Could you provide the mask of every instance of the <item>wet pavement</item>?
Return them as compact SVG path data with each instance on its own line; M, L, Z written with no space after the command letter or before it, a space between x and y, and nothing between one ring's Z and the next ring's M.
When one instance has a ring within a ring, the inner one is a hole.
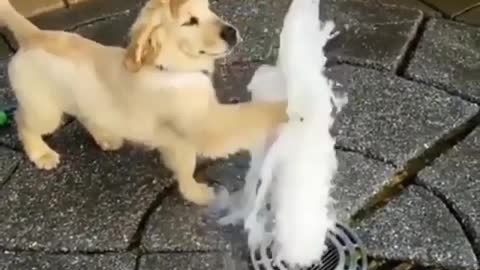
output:
M366 245L372 261L388 261L388 269L407 265L408 269L479 269L480 250L480 121L480 46L479 9L474 1L455 1L377 0L322 0L321 17L336 20L340 35L329 43L326 51L332 64L327 73L335 82L336 90L348 94L349 102L338 118L335 128L340 166L333 193L339 218L353 227ZM155 153L129 147L115 153L102 153L77 122L67 123L47 141L62 154L63 161L58 169L50 172L37 171L26 159L20 147L13 127L0 129L0 270L60 269L151 270L162 269L249 269L244 253L244 236L239 228L219 228L203 209L187 203L179 197L174 181ZM221 102L247 101L250 97L244 89L257 65L274 59L278 46L278 35L289 0L212 0L213 8L241 29L246 42L228 59L220 64L214 79ZM103 0L78 4L75 9L64 9L34 17L34 22L42 27L73 31L106 44L125 45L127 31L143 2L132 0ZM248 155L241 154L202 167L197 174L209 182L238 188L248 167ZM6 64L16 46L9 35L3 32L4 42L0 42L0 107L15 104L6 76Z

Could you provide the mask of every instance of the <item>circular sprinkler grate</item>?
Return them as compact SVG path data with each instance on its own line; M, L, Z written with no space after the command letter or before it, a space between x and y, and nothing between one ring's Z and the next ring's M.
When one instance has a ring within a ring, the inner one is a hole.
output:
M365 249L359 238L355 235L351 229L344 225L337 223L334 229L327 234L326 244L328 248L326 252L322 255L321 263L313 265L309 267L295 270L363 270L367 270L367 258ZM272 244L271 240L268 244L262 245L259 249L250 251L251 259L255 270L294 270L294 269L288 267L287 263L275 264L273 261L273 257L271 248Z

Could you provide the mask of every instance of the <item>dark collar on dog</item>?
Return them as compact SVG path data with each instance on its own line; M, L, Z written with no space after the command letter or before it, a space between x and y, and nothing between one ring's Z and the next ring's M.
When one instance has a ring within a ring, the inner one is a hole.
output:
M168 67L167 69L164 65L158 65L157 68L161 71L168 71ZM211 75L209 71L207 70L201 70L202 73L210 77Z

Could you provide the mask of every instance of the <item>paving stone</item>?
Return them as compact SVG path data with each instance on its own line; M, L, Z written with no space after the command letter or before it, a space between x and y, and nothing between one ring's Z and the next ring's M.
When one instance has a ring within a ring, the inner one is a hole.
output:
M246 87L259 64L244 62L232 63L220 64L216 69L214 77L214 85L216 89L217 96L221 103L232 103L249 101L251 97L250 93L247 91Z
M371 217L361 222L356 228L357 233L366 245L369 255L374 257L397 261L412 261L427 266L438 266L453 270L468 269L478 269L477 261L470 244L458 223L442 201L423 188L416 186L410 186L398 197L389 202L386 207L379 210Z
M125 47L128 41L128 34L129 30L137 16L137 12L126 12L108 19L81 26L76 29L76 32L83 36L96 41L104 45L111 46L120 46Z
M83 270L87 269L104 270L135 270L135 264L136 256L132 254L112 255L87 255L89 256L59 255L20 254L10 254L0 253L0 270L52 270L56 269L67 270Z
M465 224L474 239L474 246L477 251L480 251L480 202L479 200L480 194L480 130L478 127L474 132L469 135L465 140L436 160L432 166L421 171L418 177L418 181L445 199L460 216L461 222Z
M61 164L57 169L47 172L38 170L28 161L22 162L15 173L0 192L0 246L6 249L18 249L60 251L99 251L124 250L135 233L142 217L150 205L160 193L173 184L170 174L159 162L158 154L133 147L126 147L118 153L107 153L100 150L82 128L75 122L55 134L48 140L51 147L59 152L62 158Z
M455 18L455 20L463 22L477 26L480 26L480 6L478 7L473 9Z
M21 158L20 154L4 147L0 147L0 190L3 185L3 184L11 175L17 167Z
M426 30L422 39L406 72L407 77L424 82L428 84L438 86L448 91L471 99L480 102L480 67L480 30L477 28L458 23L437 19L433 19L427 23Z
M248 153L240 153L225 160L216 162L212 165L207 168L202 172L200 172L200 176L207 180L210 183L215 183L224 187L230 192L236 191L242 188L245 182L245 175L250 165L250 157Z
M283 18L290 4L290 0L210 0L213 10L224 17L228 21L239 28L244 41L227 60L233 62L247 60L265 60L273 57L274 48L278 46L278 36L281 30L283 23Z
M215 187L219 187L226 188L231 193L237 191L243 187L245 183L245 175L249 167L250 157L248 153L243 152L232 156L227 159L217 161L198 173L198 177L207 181ZM232 251L232 258L236 263L236 268L227 268L230 269L235 269L244 270L251 269L246 266L241 265L241 262L245 262L249 260L249 255L247 241L247 235L242 226L238 224L238 226L221 227L222 237L229 239L230 248L228 249ZM219 212L210 212L212 218L216 219L223 213Z
M4 39L2 36L1 32L0 35L0 59L4 59L9 57L13 55L13 52L8 45L8 44Z
M440 90L377 71L347 66L339 66L329 69L328 76L337 82L335 89L340 92L347 93L349 101L338 117L335 126L335 132L337 136L337 144L342 147L355 150L385 161L389 161L401 166L408 160L415 157L455 127L465 122L478 112L478 107L446 93Z
M373 66L390 70L396 66L415 30L416 26L421 21L422 15L420 11L393 7L381 7L377 5L365 4L364 1L331 0L322 2L321 19L334 19L339 28L343 30L339 37L331 41L326 49L329 56L335 56L341 61ZM212 4L215 9L241 30L244 41L233 55L229 57L228 61L233 62L247 60L270 61L276 57L279 42L278 38L283 22L283 18L291 2L287 0L276 1L272 0L217 1L213 0Z
M43 13L52 10L61 8L65 8L65 3L61 0L11 0L12 4L23 16L29 17Z
M191 204L182 199L177 193L165 198L160 206L154 213L149 220L142 245L147 251L154 252L183 252L206 251L231 250L230 241L227 228L220 228L216 223L215 219L208 217L206 209Z
M371 197L377 193L387 184L392 181L395 169L391 166L378 161L366 158L359 154L349 152L337 151L337 157L339 162L338 173L334 180L334 185L332 191L332 198L336 201L335 208L337 219L343 222L347 223L352 215L364 207Z
M124 0L120 1L114 0L99 0L97 1L87 1L77 4L74 8L62 9L33 17L32 21L37 25L43 29L60 30L66 30L71 31L82 25L97 22L123 14L137 14L139 10L146 0ZM11 34L7 32L3 29L1 32L5 34L11 45L16 48L17 45ZM126 32L130 26L122 29L121 33Z
M454 1L446 0L421 0L428 4L435 7L439 10L440 10L445 14L449 16L450 16L466 8L479 2L478 0L458 0Z
M8 126L3 128L0 128L0 145L2 145L9 148L9 149L13 149L17 151L22 151L23 153L23 148L18 137L17 131L16 128L16 123L13 121L10 122L12 123Z
M341 62L351 63L373 67L379 69L385 69L392 70L396 68L403 56L409 43L416 31L417 26L420 22L422 18L422 14L419 10L406 9L398 7L386 6L381 6L370 4L365 1L347 0L330 0L326 1L321 1L320 14L322 20L334 20L338 29L340 32L339 36L329 42L325 48L327 56L336 58Z
M8 79L8 64L10 60L8 59L3 59L1 60L0 61L0 87L2 90L0 93L0 104L3 105L9 104L10 102L14 101L14 97L13 92L7 89L3 90L3 88L9 88L10 85Z
M141 258L139 270L157 270L161 269L178 270L191 270L236 269L231 267L232 262L229 259L228 255L220 253L197 253L179 254L148 255Z
M59 30L71 29L87 23L97 21L125 13L131 13L129 12L137 13L139 10L147 0L124 0L120 1L114 0L100 0L98 1L87 1L77 4L74 8L59 10L33 18L34 23L44 28Z
M11 108L16 106L16 100L13 92L10 87L8 80L7 69L8 60L0 60L0 110ZM13 125L6 127L0 128L0 144L7 146L13 149L20 149L20 146L17 135L14 121L11 121Z
M397 6L414 9L420 10L425 14L430 17L440 17L441 13L435 10L422 2L418 0L376 0L378 3L388 5Z
M13 92L11 89L9 82L7 71L8 64L8 60L0 60L0 109L4 109L12 106L16 104L16 100Z

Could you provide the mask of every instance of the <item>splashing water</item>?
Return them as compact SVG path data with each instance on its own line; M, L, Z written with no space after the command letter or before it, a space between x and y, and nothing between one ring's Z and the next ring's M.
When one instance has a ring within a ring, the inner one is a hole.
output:
M274 239L274 255L277 262L283 261L292 266L308 266L318 261L325 250L325 239L327 231L334 227L335 219L333 214L330 210L332 202L330 195L331 182L337 172L337 161L334 147L335 140L330 133L334 120L333 115L334 107L339 111L346 101L334 95L330 81L323 75L326 58L323 52L323 47L332 36L333 22L319 23L319 0L293 0L285 19L280 39L280 49L276 66L263 65L255 73L248 87L252 94L253 101L269 101L288 100L287 114L290 120L280 128L273 142L265 142L252 151L251 167L247 174L244 189L223 200L230 212L219 221L224 224L234 223L244 220L244 225L249 234L248 243L251 249L257 248L262 242Z

